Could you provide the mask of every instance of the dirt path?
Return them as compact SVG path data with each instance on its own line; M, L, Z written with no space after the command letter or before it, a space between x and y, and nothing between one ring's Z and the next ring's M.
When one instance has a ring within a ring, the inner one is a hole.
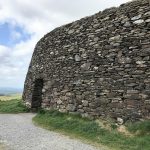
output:
M87 144L85 144L79 141L80 140L71 139L68 137L54 132L48 131L39 127L37 127L32 123L32 119L34 116L35 115L30 113L26 114L0 114L0 143L4 143L10 150L99 150Z

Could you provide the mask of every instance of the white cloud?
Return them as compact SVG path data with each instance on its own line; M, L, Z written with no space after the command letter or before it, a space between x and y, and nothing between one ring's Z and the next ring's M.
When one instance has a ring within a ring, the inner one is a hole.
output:
M0 87L5 83L9 86L16 86L15 82L21 85L19 86L23 86L23 83L25 76L31 57L34 47L36 43L42 36L56 27L70 22L85 16L91 15L111 6L117 6L130 0L1 0L0 3L0 18L0 24L7 22L12 26L12 40L21 38L21 34L13 30L13 27L17 25L23 28L23 32L31 35L30 39L26 41L22 41L11 47L12 48L0 45Z
M42 34L49 31L53 28L60 25L80 18L89 15L91 15L99 11L112 6L117 6L122 3L129 1L130 0L74 0L31 0L24 0L26 1L20 0L5 0L0 2L1 8L3 9L0 9L0 14L4 15L0 15L0 19L1 21L12 20L20 25L24 26L25 29L31 33L35 33Z
M7 53L9 50L9 48L5 46L1 45L0 46L0 58L2 58L6 53L7 55Z
M10 54L10 50L11 52L10 48L6 47L7 46L0 45L0 66L3 65L9 64Z
M20 39L21 37L21 33L18 32L13 30L11 33L11 37L13 41L14 39L14 41Z

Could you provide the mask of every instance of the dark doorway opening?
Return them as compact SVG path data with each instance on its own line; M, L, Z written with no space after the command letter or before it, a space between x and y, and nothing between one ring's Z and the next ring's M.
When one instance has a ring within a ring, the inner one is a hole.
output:
M39 107L40 108L41 107L42 99L42 95L43 83L43 79L37 79L36 78L34 87L33 92L32 99L32 103L31 107L33 111L37 111Z

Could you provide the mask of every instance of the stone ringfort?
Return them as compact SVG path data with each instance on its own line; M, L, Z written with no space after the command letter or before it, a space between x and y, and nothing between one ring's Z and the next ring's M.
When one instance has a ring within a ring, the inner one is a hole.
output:
M150 119L150 6L148 0L137 0L121 5L120 7L107 9L94 15L87 17L55 29L43 37L37 44L34 51L27 75L24 87L23 99L27 106L34 109L41 107L47 109L55 109L64 112L80 113L83 117L90 117L99 118L110 117L116 119L129 120Z

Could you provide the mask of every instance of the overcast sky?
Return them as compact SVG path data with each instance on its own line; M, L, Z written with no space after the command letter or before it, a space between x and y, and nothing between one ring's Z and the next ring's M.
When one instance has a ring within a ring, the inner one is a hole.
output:
M23 86L28 67L35 45L40 38L45 34L55 28L59 26L81 18L87 16L91 15L105 9L114 6L118 6L123 3L124 3L130 0L0 0L0 87L8 87L23 88Z

